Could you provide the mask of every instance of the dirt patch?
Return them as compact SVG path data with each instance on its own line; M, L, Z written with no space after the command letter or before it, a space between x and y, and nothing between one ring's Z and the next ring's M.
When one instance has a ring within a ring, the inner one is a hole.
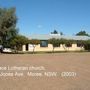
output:
M0 54L0 68L1 66L0 75L1 73L1 72L6 73L6 72L9 73L11 72L15 74L15 72L22 73L25 75L21 76L0 76L0 90L90 90L90 53L60 53L56 54L56 53L54 54L7 54L9 55L4 54ZM23 67L25 67L29 68L25 70L21 69L20 68L20 67L26 69ZM4 70L4 67L6 67L6 70ZM7 68L11 69L13 70L8 70ZM28 73L30 75L27 75L27 71ZM40 75L42 76L39 76Z

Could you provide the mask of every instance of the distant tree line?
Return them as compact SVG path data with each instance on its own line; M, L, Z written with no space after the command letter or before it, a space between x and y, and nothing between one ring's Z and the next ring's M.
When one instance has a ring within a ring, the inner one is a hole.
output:
M81 31L75 34L77 36L90 36L85 30L81 30ZM53 30L55 31L51 32L51 34L57 34L64 35L62 31L60 32L56 31L58 30Z
M60 46L60 44L63 44L67 46L68 47L70 47L73 43L77 43L77 45L82 46L86 49L84 50L86 50L90 51L90 40L69 40L65 39L61 38L63 39L57 39L53 38L49 40L49 43L53 45L53 50L54 52L54 48L58 46ZM76 33L76 36L86 36L90 37L90 36L87 32L86 34L86 31L82 31L82 29L80 32ZM63 33L61 31L62 34L60 34L57 30L53 30L55 31L51 32L51 34L58 34L63 35ZM64 47L64 46L63 45L63 47Z
M51 45L52 43L53 49L53 53L55 48L60 46L61 43L63 47L66 51L66 47L68 47L68 50L70 46L71 48L72 44L76 44L80 47L84 47L86 49L84 50L90 51L90 40L69 40L65 39L61 38L63 39L59 39L51 38L53 39L49 39L48 41Z

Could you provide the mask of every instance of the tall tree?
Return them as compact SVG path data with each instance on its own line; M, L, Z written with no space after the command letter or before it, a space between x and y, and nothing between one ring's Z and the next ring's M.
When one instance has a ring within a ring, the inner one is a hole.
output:
M88 32L87 34L86 31L81 31L77 33L76 36L89 36Z
M53 30L55 31L51 32L51 34L58 34L58 31L57 30Z
M18 31L17 29L16 29L17 17L15 13L16 9L14 8L10 8L8 9L4 8L0 8L0 35L1 41L3 45L3 46L7 46L9 42L10 39L17 35Z

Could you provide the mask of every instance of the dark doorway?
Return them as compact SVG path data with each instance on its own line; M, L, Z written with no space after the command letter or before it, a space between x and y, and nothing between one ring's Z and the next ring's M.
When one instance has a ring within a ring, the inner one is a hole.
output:
M28 51L28 44L26 44L26 51Z

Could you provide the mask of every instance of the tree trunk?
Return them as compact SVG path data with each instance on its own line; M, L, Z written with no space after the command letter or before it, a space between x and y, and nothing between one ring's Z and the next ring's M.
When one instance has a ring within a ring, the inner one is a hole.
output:
M56 47L53 47L53 54L54 52L54 48Z
M33 55L35 51L35 46L33 44Z

